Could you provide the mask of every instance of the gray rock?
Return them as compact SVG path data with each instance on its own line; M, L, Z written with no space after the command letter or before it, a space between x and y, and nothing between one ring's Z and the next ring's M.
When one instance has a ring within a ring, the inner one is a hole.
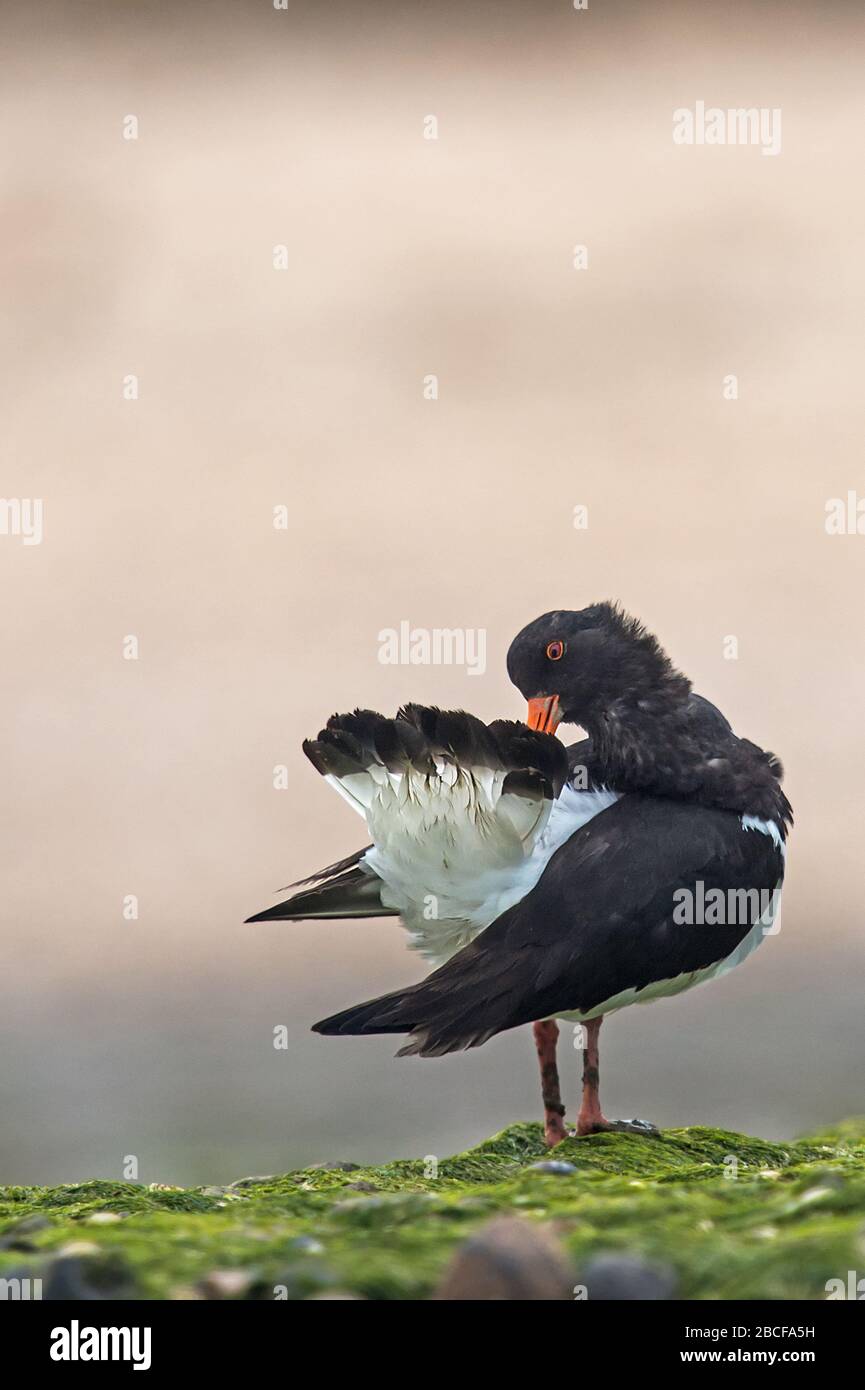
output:
M585 1267L579 1279L586 1288L588 1301L628 1300L657 1301L672 1299L677 1283L675 1272L668 1266L646 1260L638 1256L619 1253L597 1255Z
M122 1257L116 1252L101 1252L97 1255L60 1255L48 1265L43 1277L43 1299L53 1301L98 1301L131 1299L137 1296L131 1272Z
M529 1165L531 1171L560 1176L566 1176L574 1173L578 1171L576 1165L564 1160L546 1160Z

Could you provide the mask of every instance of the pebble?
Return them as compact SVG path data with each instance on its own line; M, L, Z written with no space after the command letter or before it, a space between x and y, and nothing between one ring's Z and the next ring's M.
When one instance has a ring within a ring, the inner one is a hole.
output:
M588 1301L630 1300L659 1301L672 1298L676 1285L676 1275L670 1267L645 1260L638 1256L616 1253L610 1253L592 1258L581 1273L580 1281L586 1288Z
M256 1277L253 1272L243 1269L224 1269L212 1271L202 1279L199 1287L207 1299L235 1299L244 1297L256 1281Z
M43 1299L57 1301L110 1301L132 1298L136 1293L131 1273L120 1256L114 1252L105 1259L97 1260L92 1253L82 1253L88 1247L86 1242L74 1242L49 1264L45 1272L43 1286ZM77 1246L79 1253L68 1253ZM97 1256L105 1254L95 1247Z
M314 1255L318 1255L324 1253L324 1247L322 1243L313 1237L309 1236L298 1236L290 1241L289 1245L289 1249L298 1251L305 1254Z
M574 1273L569 1260L549 1230L516 1216L499 1216L480 1228L458 1249L437 1290L432 1296L434 1300L474 1301L531 1300L564 1300L573 1298Z
M33 1214L20 1220L6 1230L0 1238L0 1250L33 1251L36 1247L31 1237L48 1228L52 1223L46 1218L38 1214Z

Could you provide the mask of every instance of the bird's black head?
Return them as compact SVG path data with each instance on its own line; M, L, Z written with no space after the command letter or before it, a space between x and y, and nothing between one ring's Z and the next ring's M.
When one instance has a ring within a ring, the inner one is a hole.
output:
M526 626L514 639L507 654L508 676L529 702L529 725L551 733L561 720L590 728L614 706L651 705L658 697L676 701L686 697L691 685L672 665L655 638L638 622L613 604L605 601L579 611L557 610L545 614Z

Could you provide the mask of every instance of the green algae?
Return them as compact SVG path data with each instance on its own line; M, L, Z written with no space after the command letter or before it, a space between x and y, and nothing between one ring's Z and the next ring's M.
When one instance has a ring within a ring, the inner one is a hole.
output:
M657 1138L617 1133L565 1140L554 1155L574 1171L546 1172L534 1166L549 1158L538 1124L517 1124L464 1153L431 1164L423 1159L349 1170L319 1168L242 1181L228 1188L178 1189L100 1180L52 1188L0 1187L0 1275L46 1276L56 1255L73 1253L92 1285L104 1288L122 1280L128 1297L193 1297L212 1271L244 1271L243 1296L303 1298L333 1288L380 1300L429 1297L457 1245L492 1216L507 1212L550 1224L574 1262L575 1273L597 1253L621 1251L664 1262L676 1272L678 1297L702 1299L826 1298L825 1283L865 1264L865 1119L801 1140L781 1144L705 1127L667 1131Z

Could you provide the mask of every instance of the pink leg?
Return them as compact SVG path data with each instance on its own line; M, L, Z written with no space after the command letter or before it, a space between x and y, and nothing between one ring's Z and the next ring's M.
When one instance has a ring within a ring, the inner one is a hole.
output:
M587 1022L584 1026L586 1031L586 1045L583 1050L582 1100L577 1122L577 1135L586 1135L608 1127L608 1123L602 1113L599 1095L599 1034L603 1016Z
M566 1137L564 1122L565 1108L562 1104L556 1054L559 1029L555 1020L546 1020L533 1023L533 1033L539 1061L544 1109L544 1133L547 1146L553 1147Z
M583 1084L581 1108L578 1115L576 1133L581 1136L608 1131L630 1133L656 1137L659 1132L655 1126L647 1122L636 1119L630 1121L620 1120L608 1121L602 1112L599 1095L599 1032L603 1020L603 1015L586 1023L586 1045L583 1050Z

